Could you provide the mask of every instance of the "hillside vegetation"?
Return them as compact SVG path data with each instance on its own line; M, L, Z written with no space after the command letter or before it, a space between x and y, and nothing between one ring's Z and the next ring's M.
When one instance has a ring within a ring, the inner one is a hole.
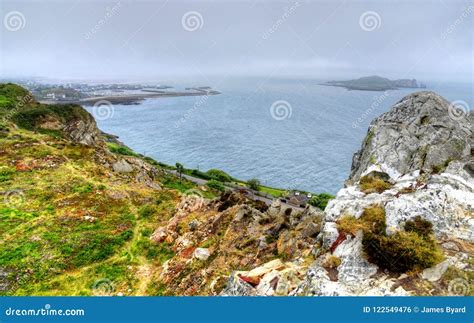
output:
M212 170L206 173L213 183L200 187L167 171L167 166L140 155L114 141L97 129L93 117L79 105L46 105L36 102L27 91L13 84L0 84L0 111L1 115L0 154L0 295L197 295L218 294L225 287L226 279L235 269L249 269L274 259L288 257L290 253L309 255L316 230L301 233L305 227L287 223L292 210L274 209L270 215L265 204L252 201L238 194L223 191L222 182L233 180L230 176L220 170ZM320 218L320 212L306 212L294 215L310 224Z

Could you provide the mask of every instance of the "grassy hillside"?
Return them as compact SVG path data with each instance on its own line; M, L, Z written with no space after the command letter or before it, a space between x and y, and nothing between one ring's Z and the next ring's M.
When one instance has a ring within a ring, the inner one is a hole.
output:
M89 118L88 112L77 106L48 106L37 104L25 90L15 85L0 85L0 111L2 129L0 133L0 253L0 295L89 295L113 291L132 295L152 293L148 288L149 283L143 269L158 266L175 254L167 244L151 244L149 236L159 224L170 219L180 198L180 191L195 187L192 183L179 181L172 176L159 172L154 182L176 189L157 190L137 181L133 175L114 172L104 160L115 159L114 154L108 151L105 145L94 147L74 143L64 138L59 130L54 132L36 128L37 119L53 116L63 122L71 118Z

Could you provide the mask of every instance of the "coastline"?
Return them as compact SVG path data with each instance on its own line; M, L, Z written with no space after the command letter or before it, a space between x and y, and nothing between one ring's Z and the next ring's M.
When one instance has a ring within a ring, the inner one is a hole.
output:
M122 95L109 95L86 98L78 100L66 100L62 101L48 100L41 100L38 102L45 104L77 104L81 105L90 106L102 100L110 102L112 104L118 104L131 105L138 104L139 102L148 98L174 97L195 96L202 96L217 95L222 93L214 90L206 91L201 90L194 92L171 92L159 91L153 92L148 90L147 93L132 94Z

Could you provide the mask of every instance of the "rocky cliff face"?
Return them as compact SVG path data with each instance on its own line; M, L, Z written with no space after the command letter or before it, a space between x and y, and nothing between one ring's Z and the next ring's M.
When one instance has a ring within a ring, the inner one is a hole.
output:
M474 194L472 139L472 114L460 116L454 113L446 100L432 92L419 92L405 97L389 111L373 121L360 151L355 154L347 187L341 189L325 210L321 233L313 250L316 259L294 289L290 290L286 295L430 295L468 294L473 292ZM267 265L271 270L254 270L239 275L259 275L259 281L284 281L290 270L295 278L300 269L296 268L297 260L290 265ZM231 295L245 294L262 295L262 286L250 287L234 274L230 278L224 294ZM429 228L425 233L412 227ZM379 216L379 222L366 220ZM272 290L279 290L277 282ZM428 246L422 251L420 245ZM408 271L397 269L414 268Z
M391 110L374 120L369 127L368 133L360 151L354 155L351 174L349 180L353 182L359 180L361 176L370 171L377 170L388 174L392 179L397 180L404 176L416 171L420 173L432 173L448 165L451 160L461 160L470 156L472 139L472 125L466 116L454 117L455 111L445 99L432 92L418 92L404 98L393 106Z
M101 134L92 115L91 115L81 107L77 106L76 109L82 109L81 114L70 118L61 118L58 116L53 114L49 114L36 120L35 126L39 129L55 130L63 132L66 138L67 138L73 142L90 146L98 146L101 142Z

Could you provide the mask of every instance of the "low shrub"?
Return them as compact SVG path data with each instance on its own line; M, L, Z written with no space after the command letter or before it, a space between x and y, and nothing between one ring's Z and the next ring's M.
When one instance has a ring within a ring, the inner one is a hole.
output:
M373 176L370 176L366 175L368 176L363 176L360 180L360 187L361 191L367 194L374 193L379 193L379 194L391 188L393 185L387 181L381 178Z
M433 227L432 223L424 219L420 216L416 216L413 220L408 220L405 224L405 230L409 232L414 232L423 237L427 238L431 237L430 236L433 232Z
M155 260L162 264L173 257L176 254L172 251L171 246L165 243L155 244L149 239L147 238L145 239L140 239L137 243L138 253L144 256L149 260Z
M369 261L377 265L381 268L400 273L408 271L416 271L431 267L443 259L442 251L437 245L433 237L432 223L419 217L406 222L403 230L388 236L386 232L385 211L382 206L373 205L364 209L362 214L359 219L349 216L344 216L337 222L339 231L348 234L355 235L357 231L363 230L363 249L367 256Z
M200 178L207 180L213 179L212 178L212 177L208 175L208 174L196 169L191 169L193 170L185 170L185 173L187 173L192 176Z
M149 218L156 213L156 209L154 206L150 205L143 205L138 211L139 218L144 219Z
M386 230L385 211L383 207L378 205L371 205L373 206L366 207L361 215L360 219L364 224L364 232L371 232L377 234L382 235L386 234Z
M225 187L220 181L214 180L209 180L206 185L210 188L221 192L225 191Z
M364 249L367 254L370 262L377 264L380 267L391 271L400 273L408 271L416 271L431 267L439 262L443 259L442 253L433 240L424 238L415 232L400 231L390 236L374 234L370 232L364 233L363 244Z
M260 190L261 183L259 179L254 178L247 181L247 183L248 187L253 190L257 190L256 191Z
M380 206L376 205L371 205L373 206L366 207L363 212L359 219L347 214L342 216L337 222L338 231L355 236L355 235L360 229L364 232L370 232L378 234L385 234L386 227L385 220L385 213L384 209Z
M206 173L210 178L221 182L231 182L232 180L231 176L224 172L224 171L216 169L211 169L206 172Z
M338 267L341 263L341 259L339 257L332 255L331 255L325 259L322 265L325 268L330 269L334 269Z
M326 207L329 201L329 200L334 199L334 196L330 194L326 193L320 193L322 194L312 196L308 203L309 204L322 210L324 210Z
M109 149L112 153L114 153L127 156L137 156L137 154L130 149L130 148L113 143L108 143L107 145Z
M350 215L344 214L337 222L337 228L339 232L352 235L353 236L355 236L358 231L364 229L363 223L354 217Z

